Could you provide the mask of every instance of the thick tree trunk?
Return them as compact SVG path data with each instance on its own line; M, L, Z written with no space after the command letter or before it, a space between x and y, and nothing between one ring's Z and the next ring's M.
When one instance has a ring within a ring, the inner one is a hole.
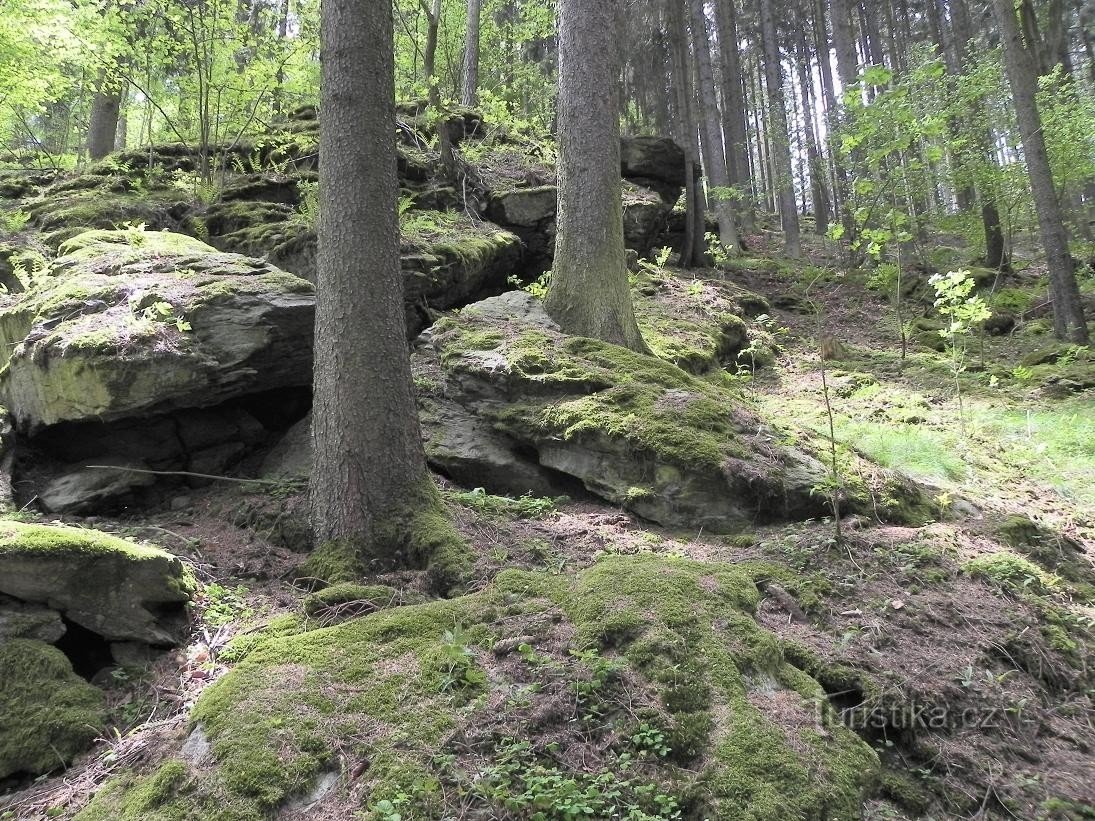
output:
M558 226L551 282L545 301L545 308L567 333L600 339L639 351L647 350L636 323L629 289L623 229L618 80L621 68L619 11L615 0L562 0L559 7L560 55L558 121L559 154L558 171Z
M321 208L318 223L317 296L316 310L311 497L313 525L317 546L335 542L375 556L399 548L387 539L393 517L407 513L406 506L420 498L429 483L412 386L403 310L399 228L396 208L399 190L396 172L392 5L362 0L324 0L322 18Z
M99 160L106 156L114 149L120 113L121 99L121 89L110 88L105 78L100 81L100 89L94 94L91 109L87 143L90 160Z
M795 258L801 256L800 226L793 182L790 137L784 94L782 65L772 0L760 0L761 21L770 128L769 144L772 157L773 174L777 192L780 217L785 240L785 251L788 257Z
M703 136L706 174L709 185L715 192L711 199L711 205L718 221L721 241L728 254L736 255L740 248L740 242L735 221L735 211L733 202L730 198L730 180L724 151L720 112L718 108L711 59L710 43L707 30L704 0L690 0L689 5L693 52L695 58L702 112L698 120L703 130Z
M1011 89L1049 272L1051 298L1053 302L1055 335L1061 339L1069 338L1078 344L1087 344L1089 339L1062 212L1055 188L1044 139L1040 114L1036 101L1038 64L1020 30L1012 0L993 0L993 5L1003 44L1007 73Z
M478 103L478 87L480 52L480 21L482 0L468 0L467 7L467 24L463 71L462 105L474 108Z

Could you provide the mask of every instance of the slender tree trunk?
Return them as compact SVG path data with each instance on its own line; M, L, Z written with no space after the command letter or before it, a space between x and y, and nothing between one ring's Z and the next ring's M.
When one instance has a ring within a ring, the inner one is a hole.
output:
M562 0L559 9L560 55L558 117L559 150L558 227L551 283L544 303L547 311L567 333L600 339L639 351L647 351L635 319L628 282L623 229L620 142L619 94L615 93L621 69L619 8L614 0Z
M677 107L678 139L684 149L686 157L686 223L685 238L681 253L680 266L688 268L703 264L706 254L704 204L702 189L698 179L700 164L700 149L691 69L687 46L687 30L679 0L667 0L666 10Z
M104 158L114 149L121 107L121 89L110 86L105 76L101 76L98 90L93 96L91 110L87 144L90 160L98 160Z
M698 121L703 130L703 138L706 176L709 184L715 191L712 201L712 207L718 221L721 242L730 255L738 254L740 242L735 221L735 211L733 202L730 198L730 183L721 130L721 118L717 103L711 59L710 43L707 30L704 0L690 0L690 25L702 111Z
M436 57L441 11L441 0L433 0L429 5L426 0L420 0L420 5L427 18L427 35L425 47L423 51L423 74L428 87L428 95L430 104L436 110L440 105L440 93L438 83L436 79Z
M1055 335L1060 339L1070 338L1078 344L1088 344L1089 338L1062 212L1055 188L1036 101L1038 65L1020 30L1012 0L992 0L1003 44L1007 73L1012 91L1017 118L1049 272L1051 298L1053 302Z
M796 258L801 257L800 228L793 181L789 129L784 96L782 65L773 6L773 0L760 0L761 25L764 55L770 129L770 148L773 160L773 174L775 179L781 222L785 240L785 250L788 257Z
M480 49L480 21L482 0L468 0L467 7L467 25L463 72L463 82L462 105L474 108L478 103L478 88Z
M822 159L819 152L814 122L815 108L813 101L810 72L811 58L805 28L801 28L798 44L798 74L804 112L804 130L810 178L812 199L817 234L824 236L828 232L829 218L829 200L825 182L826 176Z
M837 67L837 72L841 87L841 94L845 96L856 82L859 72L855 44L855 33L849 0L832 0L831 9L832 35ZM858 161L858 155L853 152L847 164L841 161L838 176L844 177L840 180L841 219L844 230L844 238L849 247L854 244L857 236L857 229L853 211L853 201L849 177L849 164L853 170ZM841 103L839 108L840 116L839 121L842 125L847 117L847 107Z
M732 184L738 188L743 197L741 206L736 211L744 234L755 232L755 205L753 197L746 107L744 96L744 76L738 46L737 12L735 6L736 0L718 0L715 4L719 48L723 101L723 127L727 164Z
M317 545L343 544L357 552L394 560L390 553L400 548L387 539L391 517L404 512L429 483L412 386L403 310L399 226L395 208L399 190L396 172L392 5L370 0L324 0L321 23L322 33L321 207L318 223L318 243L311 495L313 526Z

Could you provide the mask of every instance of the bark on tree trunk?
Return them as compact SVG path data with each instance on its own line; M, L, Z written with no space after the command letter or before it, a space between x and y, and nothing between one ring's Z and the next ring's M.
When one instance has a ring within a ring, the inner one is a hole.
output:
M667 21L677 106L678 139L684 150L686 158L686 226L684 242L680 256L680 267L688 268L703 264L706 255L704 205L704 200L698 180L700 163L691 67L688 58L686 42L687 32L679 0L667 0Z
M798 73L804 113L804 131L806 142L816 233L823 236L827 233L829 224L829 200L826 186L824 165L818 149L818 142L814 122L815 110L810 72L811 58L809 47L807 42L805 28L802 28L798 44Z
M787 257L796 258L801 257L800 227L793 180L789 130L783 86L783 73L772 0L760 0L761 23L770 126L770 149L772 156L773 175L778 195L778 201Z
M708 183L715 193L711 197L711 205L718 221L721 241L728 254L735 255L740 249L740 242L735 221L735 210L730 195L730 182L724 150L721 129L721 118L717 103L711 59L710 43L707 30L704 0L690 0L690 23L693 51L695 57L702 111L699 120L703 130L705 167Z
M110 87L105 77L100 80L99 90L94 94L92 102L87 144L90 160L98 160L108 155L114 148L120 112L121 96L120 89Z
M396 173L392 5L364 0L324 0L321 24L322 34L321 205L318 223L318 241L313 418L312 520L317 547L335 543L394 565L407 558L390 555L402 547L391 539L392 521L430 489L412 387L403 310L399 228L396 207L399 189Z
M467 7L467 25L463 72L462 105L469 107L476 107L478 100L478 86L480 47L480 21L482 0L468 0Z
M726 151L726 157L730 180L738 189L743 198L737 212L743 234L749 234L755 232L755 205L752 195L752 177L750 168L748 132L744 90L744 78L738 46L738 36L735 0L718 0L715 4L718 36L723 100L723 128Z
M621 68L619 10L615 0L562 0L559 7L558 212L556 246L550 286L545 301L545 308L567 333L600 339L638 351L647 351L635 319L628 281L623 229L618 82Z
M1044 139L1040 114L1036 102L1038 63L1020 30L1012 0L993 0L993 7L1001 35L1009 84L1011 88L1031 186L1049 271L1050 295L1053 302L1055 335L1060 339L1070 338L1078 344L1088 345L1089 338L1069 247L1062 211L1055 188Z

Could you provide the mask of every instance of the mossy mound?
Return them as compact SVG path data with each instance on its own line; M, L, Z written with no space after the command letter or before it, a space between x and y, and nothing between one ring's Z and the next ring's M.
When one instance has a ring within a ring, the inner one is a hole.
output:
M86 232L63 244L60 256L13 305L0 313L0 343L11 354L0 390L20 429L34 429L59 422L91 419L108 421L151 411L210 406L248 392L310 384L314 288L305 281L254 259L220 253L198 240L174 233L131 230Z
M733 532L744 522L819 517L827 512L825 496L816 492L827 476L824 465L763 422L721 371L708 380L692 376L670 362L591 339L570 337L559 332L536 300L521 291L484 301L434 325L415 359L419 377L444 380L443 397L484 420L526 453L534 452L539 465L580 479L591 492L659 523Z
M66 766L78 754L86 750L104 727L106 718L102 693L73 672L72 665L60 650L42 642L24 639L0 640L0 779L16 774L38 775Z
M194 589L193 580L179 559L159 549L138 544L90 529L0 521L0 592L23 602L42 604L62 613L65 618L111 641L138 641L155 645L173 645L186 625L185 607Z
M189 764L172 757L149 775L125 774L102 789L80 819L198 819L260 819L309 791L325 773L354 771L352 762L367 761L352 790L334 790L320 807L331 817L394 807L406 818L440 818L461 808L515 817L561 818L674 817L764 819L854 819L880 768L874 752L833 718L820 685L785 662L777 638L758 627L751 615L759 597L750 576L729 566L645 557L610 557L574 578L507 570L482 592L464 598L385 610L337 626L261 640L232 671L203 694L191 717L212 744L209 760Z
M721 280L696 278L668 269L653 269L650 265L635 278L632 294L637 320L645 341L654 354L693 374L701 375L723 367L734 372L739 366L750 369L771 362L772 354L762 334L748 327L744 317L765 313L769 310L763 298Z

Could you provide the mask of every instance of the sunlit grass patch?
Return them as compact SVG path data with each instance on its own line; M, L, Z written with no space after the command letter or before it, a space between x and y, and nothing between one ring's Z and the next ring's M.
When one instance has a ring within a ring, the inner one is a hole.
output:
M903 424L883 424L871 422L845 422L837 426L837 437L846 444L884 467L899 471L915 478L930 481L946 480L959 481L965 478L967 473L966 465L956 453L952 443L943 436L918 426Z

